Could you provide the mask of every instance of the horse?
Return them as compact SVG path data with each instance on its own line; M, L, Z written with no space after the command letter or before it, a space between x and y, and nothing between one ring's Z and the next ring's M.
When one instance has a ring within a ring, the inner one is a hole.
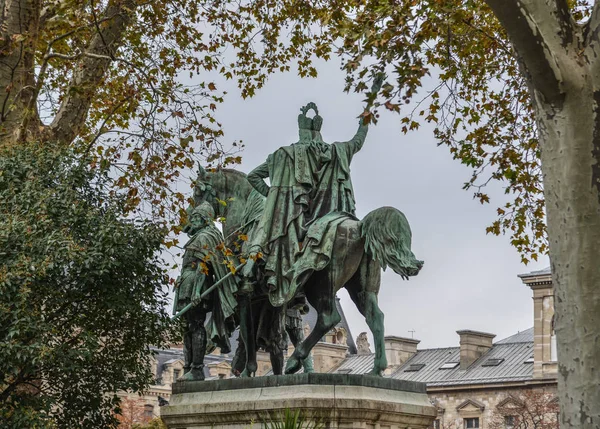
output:
M417 260L411 250L412 233L406 217L398 210L392 207L381 207L367 214L361 221L348 214L336 213L324 216L336 219L328 234L332 247L328 258L322 258L318 269L302 269L302 258L311 258L310 248L319 243L311 243L311 228L323 227L318 221L309 228L304 246L304 255L298 260L299 266L298 281L308 301L317 311L317 322L308 337L297 346L286 364L285 373L290 374L298 371L314 346L328 332L342 320L335 304L336 292L342 288L347 290L351 299L365 319L374 337L375 353L374 365L370 374L380 376L387 367L384 339L384 313L379 309L378 300L382 269L389 267L404 279L417 275L423 266L423 261ZM224 230L226 237L240 232L248 225L244 223L244 213L240 204L247 201L252 191L244 173L230 169L221 169L215 172L204 172L198 176L202 186L210 187L211 193L204 192L203 198L210 198L216 213L226 218ZM237 207L220 203L223 201L238 202ZM252 363L251 351L248 355L248 364ZM322 220L329 223L331 218Z
M263 210L266 198L253 189L243 172L231 169L221 169L209 172L200 167L198 171L198 177L194 189L194 206L206 201L212 205L216 218L222 221L225 244L238 259L238 263L242 262L243 237L251 232ZM258 343L269 352L274 375L281 375L283 370L283 339L280 331L286 330L295 347L298 343L297 335L282 322L283 316L276 308L265 308L266 296L261 296L259 291L250 294L238 294L240 329L239 343L234 360L233 372L242 376L253 374L257 369L256 349ZM272 341L267 342L263 341L265 337Z

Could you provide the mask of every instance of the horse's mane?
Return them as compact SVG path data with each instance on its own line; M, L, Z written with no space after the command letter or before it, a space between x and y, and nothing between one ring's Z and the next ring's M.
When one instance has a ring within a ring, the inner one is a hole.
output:
M405 272L405 268L413 268L417 266L419 261L417 261L411 249L411 244L412 234L409 223L403 213L392 207L382 207L369 213L360 221L361 225L361 234L365 241L365 251L376 260L378 261L383 269L389 266L397 273L401 275Z
M236 175L240 177L241 178L247 178L247 174L241 171L229 168L218 168L208 172L212 174L223 172L224 173Z

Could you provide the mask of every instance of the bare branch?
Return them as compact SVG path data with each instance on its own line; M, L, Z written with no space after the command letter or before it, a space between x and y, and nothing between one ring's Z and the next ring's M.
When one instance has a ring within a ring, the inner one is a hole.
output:
M565 45L572 36L572 32L568 31L570 24L561 21L558 4L563 0L556 0L553 8L548 6L547 2L541 2L537 0L485 0L506 30L510 40L514 47L520 60L526 69L528 78L534 89L544 97L547 102L558 104L562 102L564 95L560 86L562 78L560 69L562 54Z
M49 137L63 143L69 143L76 137L78 132L84 124L94 95L111 63L114 59L114 55L123 42L123 37L137 4L135 0L120 0L122 1L111 2L100 19L112 18L107 20L103 27L97 27L99 31L93 37L78 64L69 88L56 116L50 127L51 132Z

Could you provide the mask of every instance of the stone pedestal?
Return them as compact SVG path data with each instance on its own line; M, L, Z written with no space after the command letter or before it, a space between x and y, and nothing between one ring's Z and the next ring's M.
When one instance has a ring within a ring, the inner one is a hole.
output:
M287 409L293 412L297 410L308 420L321 422L326 428L339 429L424 429L430 426L438 412L429 401L424 384L420 383L362 375L313 373L288 376L276 376L175 383L169 406L161 407L161 417L170 429L198 429L202 428L227 429L262 427L270 421L281 420Z

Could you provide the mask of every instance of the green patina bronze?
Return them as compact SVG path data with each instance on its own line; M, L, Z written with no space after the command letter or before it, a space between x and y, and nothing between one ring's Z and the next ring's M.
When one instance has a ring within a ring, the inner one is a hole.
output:
M246 264L236 276L237 302L235 318L239 321L240 343L234 362L234 370L244 376L252 376L257 369L256 351L259 347L270 353L274 375L283 373L283 351L289 338L295 345L295 351L288 361L284 372L294 373L304 366L305 372L311 372L310 350L340 319L335 303L336 291L345 288L370 327L375 341L375 360L371 374L380 375L387 365L384 344L383 315L377 303L382 268L390 267L405 279L417 275L424 263L417 260L411 250L411 229L402 212L392 207L384 207L371 212L362 221L355 218L355 202L350 173L350 165L354 156L363 146L368 128L362 119L353 138L348 141L330 144L323 142L320 131L323 121L314 102L302 107L298 120L299 141L274 152L247 176L235 170L224 169L208 172L200 169L194 195L196 205L210 204L218 216L226 219L224 225L225 243L233 252L238 264ZM309 336L304 339L299 311L306 307L307 300L318 313L317 322ZM378 91L381 84L379 77L374 83L373 92ZM212 301L213 311L220 311L220 302ZM306 116L311 109L316 115L312 118Z
M253 235L249 251L253 253L263 253L265 262L264 270L269 292L269 298L272 305L276 307L284 305L296 295L297 290L293 281L293 264L301 250L309 226L322 217L332 212L343 212L353 215L355 211L355 202L350 175L350 164L354 154L362 148L367 132L368 127L361 122L355 135L350 141L331 144L323 142L320 132L322 120L314 103L309 103L298 117L300 139L298 143L280 148L268 157L265 162L248 174L248 180L256 190L266 197L265 208ZM314 109L316 114L312 120L305 115L309 109ZM270 180L270 188L264 181L267 176ZM253 267L247 266L246 273Z
M184 374L181 380L204 380L203 363L206 350L207 340L220 347L226 354L230 349L229 339L235 327L234 317L237 304L235 296L238 287L233 277L227 277L229 270L223 260L224 256L218 249L222 247L223 236L213 223L214 211L210 204L205 202L190 210L189 221L184 230L191 236L185 246L181 273L175 283L174 314L182 311L184 350ZM207 295L212 284L223 278L222 284ZM209 321L205 324L207 312L212 312Z

